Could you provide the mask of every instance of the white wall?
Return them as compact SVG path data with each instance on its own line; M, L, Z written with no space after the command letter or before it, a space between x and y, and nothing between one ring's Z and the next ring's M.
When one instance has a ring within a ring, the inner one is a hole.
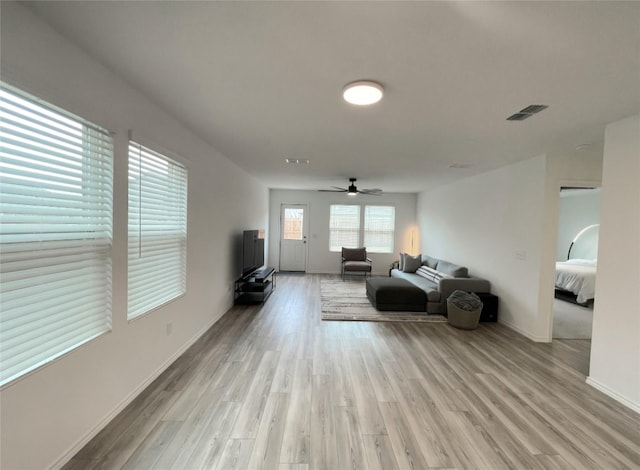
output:
M499 296L499 321L536 341L548 341L552 306L557 232L559 191L561 185L598 185L602 159L599 155L571 157L541 155L533 158L421 193L418 197L418 225L421 231L421 252L467 266L472 274L488 279L492 285L492 292Z
M534 158L422 193L418 196L418 223L421 235L421 248L423 253L467 266L471 274L488 279L491 283L493 293L499 296L499 321L534 339L540 339L536 328L539 279L538 273L541 246L540 241L542 228L546 156L542 155Z
M232 304L232 284L239 268L233 240L245 228L268 227L268 190L154 104L39 20L20 4L2 2L1 32L2 54L2 79L29 92L115 132L113 279L113 330L1 390L1 467L8 470L39 469L59 466L67 459L155 376L223 314ZM187 292L185 296L130 323L126 319L127 129L182 157L189 171L188 250ZM244 188L242 197L228 197L240 186ZM173 334L167 335L166 324L173 323Z
M553 306L555 283L555 266L557 251L558 227L560 199L560 190L562 186L577 187L597 187L601 186L602 170L602 153L596 151L589 154L578 152L572 155L560 156L561 155L548 156L546 165L544 214L542 225L545 229L541 235L541 252L539 272L540 281L539 285L538 306L539 316L537 328L539 332L541 341L552 341Z
M556 253L556 260L565 262L573 238L584 228L600 222L600 188L563 191L560 195L559 208L558 237ZM597 258L598 228L593 228L584 233L572 248L571 258Z
M308 205L309 221L309 229L307 273L340 273L340 253L329 252L329 208L331 204L391 205L395 206L396 229L395 246L394 252L389 254L368 253L372 261L374 274L387 274L391 263L397 259L400 251L411 252L411 236L414 231L414 243L417 248L418 241L415 221L416 207L416 193L388 193L381 196L369 196L360 194L352 198L343 193L336 193L312 191L279 190L271 189L270 194L270 221L269 259L277 270L279 259L280 221L281 204L304 204Z
M602 209L600 233L598 273L595 298L590 373L588 382L634 409L640 413L640 162L640 114L609 125L606 129L602 186Z

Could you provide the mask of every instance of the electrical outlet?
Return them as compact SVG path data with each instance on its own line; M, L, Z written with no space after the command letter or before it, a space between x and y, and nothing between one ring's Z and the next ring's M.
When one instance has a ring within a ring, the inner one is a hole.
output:
M173 330L173 326L172 322L168 322L166 325L166 335L169 336L171 335Z

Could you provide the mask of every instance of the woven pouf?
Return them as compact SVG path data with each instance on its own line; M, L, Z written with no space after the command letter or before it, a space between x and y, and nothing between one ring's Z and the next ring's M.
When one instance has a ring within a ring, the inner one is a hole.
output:
M483 304L479 297L472 293L468 293L460 290L455 290L447 299L447 306L448 322L453 326L462 329L474 329L478 327L479 321L483 306Z

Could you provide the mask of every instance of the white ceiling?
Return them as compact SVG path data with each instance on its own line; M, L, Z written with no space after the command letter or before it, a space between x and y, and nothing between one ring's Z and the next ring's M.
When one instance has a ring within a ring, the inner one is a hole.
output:
M602 152L604 125L640 111L640 2L76 2L28 2L29 8L161 106L236 163L273 188L320 189L335 185L346 187L348 176L358 177L358 186L396 192L418 191L544 153L551 155ZM341 101L342 86L356 79L374 79L386 87L385 99L373 107L359 108ZM550 108L524 122L507 122L505 118L530 104L547 104ZM310 165L285 165L284 157L310 159ZM471 165L462 169L448 168L452 164ZM591 144L587 149L575 150L580 144Z

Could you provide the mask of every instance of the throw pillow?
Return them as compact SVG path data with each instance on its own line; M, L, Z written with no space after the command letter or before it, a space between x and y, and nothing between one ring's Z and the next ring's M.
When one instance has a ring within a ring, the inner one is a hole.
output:
M468 268L461 266L445 261L439 261L437 270L441 272L452 276L456 278L464 278L468 277Z
M406 253L402 253L402 251L399 255L399 264L398 268L401 272L403 270L404 266L404 258L406 255Z
M403 267L402 272L409 273L415 273L421 265L421 255L411 256L407 254L404 258L404 263Z
M437 267L439 260L430 256L426 255L422 255L422 264L427 266L430 268L437 269Z
M440 272L434 269L424 265L422 265L416 272L416 274L429 280L435 283L439 283L441 279L453 278L453 276Z

